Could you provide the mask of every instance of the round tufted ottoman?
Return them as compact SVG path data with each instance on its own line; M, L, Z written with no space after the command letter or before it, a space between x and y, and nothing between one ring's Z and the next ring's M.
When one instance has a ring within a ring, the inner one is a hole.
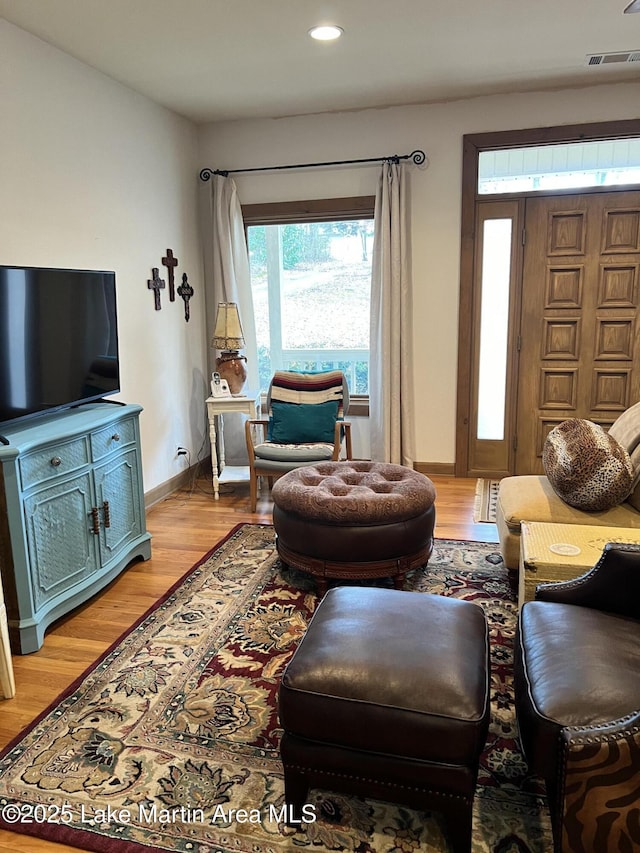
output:
M435 487L427 477L407 467L385 463L344 461L320 463L293 470L279 479L273 486L273 516L278 552L284 563L312 574L318 579L318 593L325 594L328 579L364 579L392 577L397 588L402 586L406 573L427 563L432 550L435 519Z

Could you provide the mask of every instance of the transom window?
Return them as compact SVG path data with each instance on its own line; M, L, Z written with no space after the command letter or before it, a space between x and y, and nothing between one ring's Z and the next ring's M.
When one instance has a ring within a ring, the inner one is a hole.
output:
M340 369L346 373L351 395L369 395L369 341L371 274L373 239L373 197L243 207L247 236L258 353L258 366L261 389L266 389L274 371L279 369L309 371Z
M478 154L478 193L482 195L529 192L626 185L640 183L640 137L552 144L483 151Z

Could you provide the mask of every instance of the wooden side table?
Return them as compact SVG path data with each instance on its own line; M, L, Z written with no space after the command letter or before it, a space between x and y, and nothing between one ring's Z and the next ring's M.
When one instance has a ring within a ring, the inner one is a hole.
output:
M251 419L260 418L260 392L250 392L246 395L226 397L207 397L206 402L211 446L212 472L214 499L219 499L219 483L249 481L249 471L248 466L226 466L224 448L224 424L223 417L225 413L235 413L246 414Z
M535 597L535 588L539 583L570 580L586 572L596 564L607 542L631 544L640 544L640 529L598 526L533 522L522 521L521 528L520 561L518 602L519 606Z

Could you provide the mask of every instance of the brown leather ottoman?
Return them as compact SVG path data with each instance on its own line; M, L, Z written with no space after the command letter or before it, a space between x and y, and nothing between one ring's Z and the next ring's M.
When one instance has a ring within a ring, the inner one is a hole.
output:
M327 578L348 579L393 577L395 586L400 588L407 572L426 564L432 552L435 517L435 487L427 477L407 467L384 463L346 461L319 463L288 472L274 484L272 495L274 503L273 517L278 552L283 562L317 577L319 594L326 592Z
M283 674L279 697L280 722L284 731L281 743L286 803L298 819L311 786L385 800L442 813L454 853L469 853L471 846L472 807L480 757L489 725L489 643L486 619L479 605L437 595L376 588L339 587L329 590L318 607L301 642Z

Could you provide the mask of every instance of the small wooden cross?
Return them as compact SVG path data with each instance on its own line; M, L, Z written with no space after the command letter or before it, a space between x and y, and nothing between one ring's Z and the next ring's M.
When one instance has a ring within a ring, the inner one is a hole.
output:
M190 312L189 299L194 295L194 290L187 280L187 274L183 272L182 279L182 283L177 290L178 293L184 301L185 305L185 319L187 323L190 318Z
M165 288L165 284L164 280L160 279L158 274L159 272L158 268L152 268L152 279L148 279L148 288L154 291L155 310L161 310L160 290Z
M174 267L178 266L178 259L174 258L172 249L167 249L167 253L165 257L162 258L162 264L168 268L169 297L170 301L175 301Z

